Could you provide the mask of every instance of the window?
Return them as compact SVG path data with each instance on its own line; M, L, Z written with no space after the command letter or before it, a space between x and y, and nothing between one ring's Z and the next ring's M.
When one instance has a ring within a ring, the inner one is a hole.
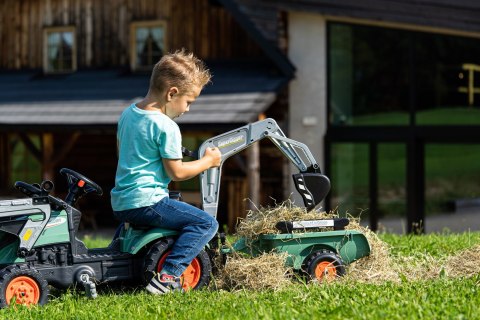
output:
M163 21L150 21L148 22L138 22L132 23L130 31L131 35L131 66L132 70L150 70L153 65L161 58L166 51L165 37L166 35L166 23Z
M44 29L44 71L47 73L68 73L76 70L76 55L75 32L75 27L53 27Z
M332 22L328 24L328 121L325 168L333 182L328 207L346 210L369 209L372 229L376 230L380 216L405 214L407 219L407 232L415 231L415 224L424 223L426 214L432 214L475 203L479 196L478 178L480 174L479 158L480 106L480 43L478 38L453 35Z
M329 123L334 126L362 126L387 125L406 126L411 124L418 125L480 125L480 48L478 39L447 35L368 26L337 23L329 23Z

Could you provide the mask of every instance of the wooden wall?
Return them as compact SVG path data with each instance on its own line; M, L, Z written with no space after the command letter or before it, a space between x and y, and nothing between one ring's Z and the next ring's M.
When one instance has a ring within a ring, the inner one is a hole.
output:
M43 50L43 27L71 25L76 27L78 68L127 66L129 62L129 22L162 19L167 20L167 45L170 51L184 47L194 52L202 59L231 58L241 58L257 56L261 54L259 49L223 7L211 4L209 0L113 0L105 1L83 0L0 0L0 69L33 69L42 68Z

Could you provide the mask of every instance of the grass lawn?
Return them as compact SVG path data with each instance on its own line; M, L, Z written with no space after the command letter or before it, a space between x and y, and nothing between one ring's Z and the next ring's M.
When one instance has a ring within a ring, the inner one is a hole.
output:
M0 319L190 319L317 319L325 317L332 319L471 319L480 318L480 311L477 311L480 304L480 275L467 278L451 278L444 276L433 280L390 282L374 284L351 281L338 281L328 284L308 284L294 283L289 287L280 291L256 291L242 290L234 292L207 290L161 296L153 296L146 294L142 288L124 290L107 288L101 288L98 299L88 300L82 293L73 290L54 292L48 304L42 307L19 307L0 310ZM391 245L391 255L411 256L424 253L439 258L452 255L460 251L480 244L480 233L465 233L463 234L432 234L420 236L383 234L380 238ZM103 245L109 241L101 239L86 239L86 243L90 247Z

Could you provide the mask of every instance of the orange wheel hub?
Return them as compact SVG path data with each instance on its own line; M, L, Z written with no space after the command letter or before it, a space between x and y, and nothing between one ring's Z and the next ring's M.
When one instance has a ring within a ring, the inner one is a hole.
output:
M37 304L40 298L41 293L38 285L35 280L27 276L20 276L13 279L8 285L6 289L6 303L10 305L10 302L14 297L17 304L24 304L26 305Z
M334 280L337 276L337 272L336 268L332 262L325 261L321 261L323 262L318 263L315 269L315 275L316 279L320 281L325 280L329 281Z
M183 279L183 289L186 291L195 288L199 282L201 277L201 265L198 259L194 258L191 263L180 277ZM160 272L163 266L164 262L170 253L172 251L168 251L167 253L162 256L158 263L157 268L157 272Z

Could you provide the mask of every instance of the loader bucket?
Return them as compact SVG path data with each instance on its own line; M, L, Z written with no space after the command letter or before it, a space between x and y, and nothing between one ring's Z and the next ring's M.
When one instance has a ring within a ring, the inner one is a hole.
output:
M330 189L330 181L328 177L320 173L299 173L297 174L292 174L296 189L302 197L306 208L309 212L316 207L326 196Z

